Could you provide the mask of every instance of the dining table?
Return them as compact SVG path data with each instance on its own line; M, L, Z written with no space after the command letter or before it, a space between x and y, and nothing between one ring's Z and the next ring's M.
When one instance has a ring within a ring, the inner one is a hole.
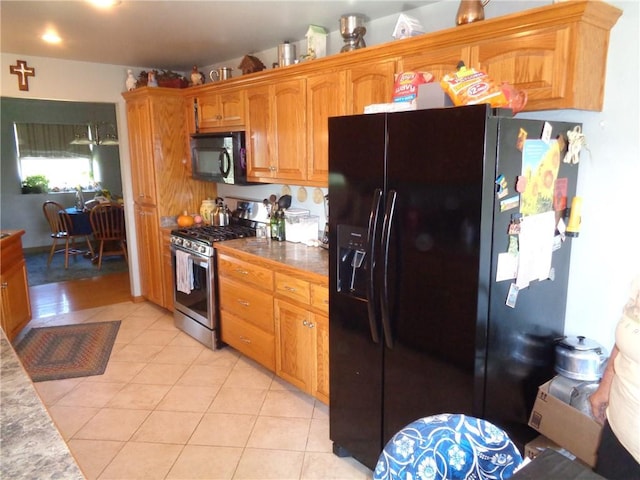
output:
M90 221L90 212L83 210L79 210L75 207L69 207L65 208L65 212L69 215L72 223L72 228L75 235L92 235L92 229Z

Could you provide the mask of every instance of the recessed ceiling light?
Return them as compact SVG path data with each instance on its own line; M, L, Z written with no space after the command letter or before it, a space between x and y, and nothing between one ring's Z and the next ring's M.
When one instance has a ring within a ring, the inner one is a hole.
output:
M90 3L97 7L103 9L107 9L118 5L122 2L119 0L88 0L89 2Z
M62 40L60 36L54 31L52 30L48 30L47 32L43 34L41 38L46 42L52 44L57 44L61 42Z

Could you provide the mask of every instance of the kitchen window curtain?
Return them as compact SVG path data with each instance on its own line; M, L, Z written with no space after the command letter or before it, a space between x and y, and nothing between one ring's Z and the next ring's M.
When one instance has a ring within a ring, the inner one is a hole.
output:
M91 150L89 145L81 145L69 144L74 139L76 134L83 132L88 133L88 125L82 125L44 124L34 123L15 123L15 129L16 141L19 158L30 157L65 158L82 157L91 158Z

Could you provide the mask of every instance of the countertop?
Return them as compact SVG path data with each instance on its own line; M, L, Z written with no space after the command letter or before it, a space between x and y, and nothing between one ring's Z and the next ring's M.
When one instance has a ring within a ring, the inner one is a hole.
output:
M0 330L1 391L0 396L1 409L0 414L0 436L2 444L2 453L0 457L0 478L13 479L51 479L80 480L85 478L37 394L34 386L3 331Z
M307 272L326 281L328 280L329 258L328 251L322 248L307 246L301 243L283 242L272 240L257 239L253 237L224 241L216 244L215 248L220 251L237 251L259 257L275 266L282 265Z

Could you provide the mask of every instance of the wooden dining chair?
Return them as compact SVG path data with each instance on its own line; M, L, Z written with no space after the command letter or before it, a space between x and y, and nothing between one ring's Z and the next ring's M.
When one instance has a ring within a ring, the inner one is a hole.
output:
M91 210L90 219L94 237L99 242L98 259L98 269L101 269L103 256L118 255L123 255L126 262L128 259L127 252L124 210L122 205L115 203L103 203L96 206Z
M50 266L54 253L65 253L65 269L68 269L69 261L69 256L84 255L87 251L76 248L75 244L75 240L81 237L85 239L87 244L89 253L93 258L94 254L89 235L85 233L78 233L74 232L73 223L70 217L61 204L53 201L46 201L43 205L43 212L51 231L50 235L53 241L48 259L47 266ZM56 249L58 241L64 241L64 248Z

